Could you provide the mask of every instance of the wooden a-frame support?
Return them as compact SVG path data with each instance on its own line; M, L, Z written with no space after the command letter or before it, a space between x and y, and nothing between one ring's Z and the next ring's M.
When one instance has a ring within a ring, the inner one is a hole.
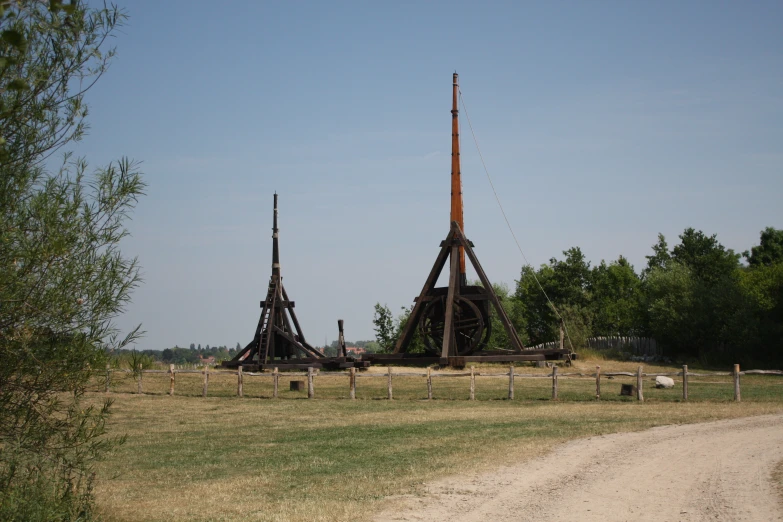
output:
M507 314L503 308L489 280L472 248L472 244L464 235L456 221L452 221L450 231L446 238L441 244L441 249L411 313L403 333L398 339L393 354L402 354L406 353L427 301L426 296L430 295L448 259L450 258L449 282L446 305L443 342L441 352L441 359L456 356L456 348L454 326L454 304L460 293L459 252L462 247L478 276L506 332L514 352L521 352L524 347Z
M284 353L278 354L287 359L296 357L303 358L322 358L323 354L307 343L294 311L294 302L289 300L280 276L275 273L270 279L267 297L261 304L262 312L252 341L234 358L232 362L252 361L255 354L258 354L257 364L271 364L275 356L276 342L284 341L285 347Z

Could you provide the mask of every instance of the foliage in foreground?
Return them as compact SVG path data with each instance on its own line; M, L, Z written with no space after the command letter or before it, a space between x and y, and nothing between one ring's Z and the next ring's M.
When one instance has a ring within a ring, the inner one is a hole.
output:
M92 368L104 366L106 350L124 345L138 335L138 329L122 339L112 320L122 312L139 280L137 261L123 256L117 247L127 232L122 224L145 188L134 163L125 159L89 174L87 162L67 155L55 173L48 168L52 155L68 144L81 139L86 128L84 94L105 71L114 53L103 45L125 18L117 7L89 8L82 2L64 3L24 0L0 3L0 251L0 485L0 520L83 520L91 517L93 464L112 441L103 437L110 403L86 404L82 396Z

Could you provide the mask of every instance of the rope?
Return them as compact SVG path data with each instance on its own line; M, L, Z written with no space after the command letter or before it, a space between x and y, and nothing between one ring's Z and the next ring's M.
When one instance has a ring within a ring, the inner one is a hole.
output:
M526 257L522 249L503 207L500 199L488 170L470 119L468 113L461 90L459 90L459 96L472 135L482 164L487 178L494 194L496 201L508 228L526 265L531 267L533 276L539 288L547 300L552 309L560 320L564 328L572 353L574 350L566 322L553 303L544 289L536 275L535 270Z

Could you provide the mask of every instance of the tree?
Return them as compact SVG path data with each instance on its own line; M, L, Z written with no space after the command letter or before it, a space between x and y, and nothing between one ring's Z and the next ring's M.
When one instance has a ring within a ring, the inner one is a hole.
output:
M648 273L645 283L645 304L651 335L668 348L698 356L700 343L698 334L694 330L693 325L694 321L693 314L695 295L694 281L691 275L690 269L681 263L672 263L665 268L659 267L654 268Z
M659 233L658 236L658 241L653 247L653 255L649 256L645 256L648 263L646 268L642 273L646 276L651 271L656 268L665 268L671 259L671 255L669 252L666 240L663 234Z
M402 335L409 321L414 305L409 308L402 306L400 314L395 320L394 325L394 333L392 338L390 347L387 353L393 350L397 341ZM412 336L407 348L406 353L423 353L425 350L425 346L418 328L414 328Z
M562 262L554 258L550 260L553 271L552 283L548 295L556 303L575 305L582 307L586 307L589 301L588 291L590 284L590 265L579 247L574 247L563 252L565 258Z
M524 345L527 341L526 333L523 327L524 324L520 310L515 299L510 295L510 291L508 287L505 283L493 283L493 288L503 308ZM497 348L506 349L511 349L511 344L506 331L494 307L489 305L489 316L491 327L491 334L489 338L485 349L493 350ZM474 281L469 284L476 286L483 286L480 281Z
M124 12L115 7L90 8L78 0L66 5L56 0L0 2L0 217L0 399L0 520L69 520L90 517L93 462L108 445L103 428L110 403L90 407L81 400L92 369L104 366L106 351L120 348L139 336L139 328L122 337L113 320L122 313L140 279L136 259L123 256L118 246L127 233L123 223L145 188L135 163L124 159L88 174L88 163L66 153L58 170L47 170L47 159L61 148L83 137L86 128L84 94L105 71L114 53L103 44L125 20Z
M748 311L743 323L746 328L741 331L743 342L740 346L742 359L750 359L749 363L762 362L778 368L783 361L783 261L769 265L760 264L739 272L738 283L744 297L743 310Z
M366 352L372 354L376 353L380 353L381 347L379 343L375 341L363 341L363 348L365 348ZM357 341L357 345L359 344Z
M713 284L730 275L739 265L739 255L735 254L732 249L727 249L717 241L717 235L707 236L701 231L696 231L692 228L687 228L680 237L681 243L672 249L672 259L679 262L690 269L693 276L709 284Z
M530 344L534 345L545 342L555 340L557 334L559 322L544 293L539 286L543 287L545 291L552 286L551 281L555 275L551 266L545 264L537 271L529 265L522 266L520 278L517 282L514 298L516 308L525 332Z
M383 353L389 353L393 350L396 339L393 317L389 307L376 302L374 316L373 318L374 330L376 334L376 340L380 346Z
M750 252L746 250L742 255L747 259L749 266L753 267L763 265L769 266L783 262L783 231L770 227L761 232L760 245L752 247Z
M616 335L629 336L641 334L640 315L641 280L625 257L621 256L608 265L603 261L591 271L590 293L592 314L592 334L608 336Z
M195 344L194 343L190 343L189 349L192 350L196 349L195 348Z
M341 347L338 340L333 340L329 345L325 345L323 351L324 355L328 357L337 357L341 355Z
M517 309L514 315L519 317L519 323L523 325L529 342L534 345L558 339L560 319L552 306L552 302L559 310L567 306L571 315L583 325L580 336L585 338L590 336L589 326L590 296L589 292L591 271L590 267L579 247L575 247L563 252L565 259L561 261L551 257L549 264L542 265L538 271L529 266L523 266L514 297Z

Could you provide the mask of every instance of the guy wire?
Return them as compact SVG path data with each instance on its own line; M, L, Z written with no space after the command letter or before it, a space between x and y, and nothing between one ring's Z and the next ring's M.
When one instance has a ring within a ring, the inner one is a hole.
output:
M574 350L566 322L557 309L547 294L540 282L535 273L535 268L530 264L523 251L503 207L485 162L467 110L461 90L458 90L459 96L472 135L483 167L487 178L494 194L496 201L508 228L526 265L531 267L531 273L538 286L562 324L572 352Z

